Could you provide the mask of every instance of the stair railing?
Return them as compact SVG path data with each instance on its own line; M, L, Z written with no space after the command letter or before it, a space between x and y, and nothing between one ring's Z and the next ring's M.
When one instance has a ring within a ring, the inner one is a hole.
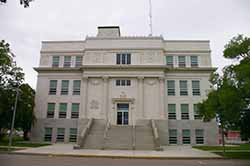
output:
M155 150L159 150L157 151L161 150L160 143L160 141L157 127L156 126L155 122L152 118L151 120L151 124L154 140L155 146Z
M83 147L88 134L89 134L89 132L93 124L93 118L91 118L88 122L86 126L82 131L80 135L80 144L79 142L81 149Z
M106 149L105 148L105 143L107 139L107 134L110 127L110 123L111 122L107 121L104 133L103 140L102 150Z

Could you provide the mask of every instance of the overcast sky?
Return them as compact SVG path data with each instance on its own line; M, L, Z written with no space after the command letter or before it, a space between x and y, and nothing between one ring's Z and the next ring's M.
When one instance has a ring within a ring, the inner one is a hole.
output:
M8 0L8 4L0 5L0 40L4 39L11 44L12 51L16 54L16 60L18 65L24 69L25 75L25 81L29 83L33 88L36 88L36 78L37 74L32 67L37 67L39 63L40 49L42 40L84 40L86 35L93 36L97 34L97 26L110 25L119 25L121 30L121 34L127 36L140 35L145 36L149 34L149 16L148 18L149 9L148 0L47 0L36 0L30 4L30 8L24 8L18 4L19 0ZM166 40L181 39L189 40L198 39L210 40L212 55L212 66L221 68L226 65L230 64L232 60L227 60L222 57L222 52L225 44L234 36L238 34L244 34L250 38L250 0L152 0L153 20L153 31L154 35L162 35Z

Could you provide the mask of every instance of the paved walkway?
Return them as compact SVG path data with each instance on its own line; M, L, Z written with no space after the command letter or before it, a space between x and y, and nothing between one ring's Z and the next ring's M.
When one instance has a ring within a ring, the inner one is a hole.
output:
M200 150L191 148L191 146L170 146L164 147L164 151L144 151L134 150L136 151L130 150L93 150L87 149L73 150L73 145L71 144L53 144L55 145L46 146L35 148L30 148L23 150L18 150L13 153L20 154L48 155L61 156L71 156L92 157L101 157L134 158L221 158L221 157L217 155L210 152Z

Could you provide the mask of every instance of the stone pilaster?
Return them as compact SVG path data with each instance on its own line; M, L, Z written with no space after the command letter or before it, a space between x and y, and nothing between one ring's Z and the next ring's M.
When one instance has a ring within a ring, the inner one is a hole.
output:
M165 117L165 78L163 77L159 77L159 98L160 96L159 103L159 115L161 119Z
M80 93L83 93L83 107L82 107L84 111L83 110L84 114L84 118L88 118L88 80L89 82L88 77L84 76L82 77L83 87L83 92Z
M138 76L138 83L139 97L139 110L137 110L141 112L141 118L145 118L144 103L144 77L140 76L139 78Z
M108 76L104 76L102 77L103 79L103 112L105 115L106 120L109 120L108 112L108 108L109 92L109 80Z

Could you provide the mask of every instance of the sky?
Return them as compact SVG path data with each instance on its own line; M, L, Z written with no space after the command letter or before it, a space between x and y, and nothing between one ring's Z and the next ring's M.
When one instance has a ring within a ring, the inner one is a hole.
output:
M40 57L41 41L46 40L84 40L86 36L95 36L97 32L97 27L102 26L111 25L120 26L122 36L146 36L150 33L149 22L149 0L71 0L36 0L30 4L30 8L24 8L19 4L19 0L8 0L8 4L0 4L0 40L4 40L10 43L12 51L16 55L16 59L18 66L22 67L25 73L25 82L29 83L33 88L36 88L36 80L37 74L33 68L38 66ZM235 61L223 58L223 52L224 46L230 39L238 34L243 34L250 37L250 0L152 0L153 30L153 35L157 36L161 35L167 40L210 40L212 63L213 67L218 67L219 71L225 66L235 62Z

